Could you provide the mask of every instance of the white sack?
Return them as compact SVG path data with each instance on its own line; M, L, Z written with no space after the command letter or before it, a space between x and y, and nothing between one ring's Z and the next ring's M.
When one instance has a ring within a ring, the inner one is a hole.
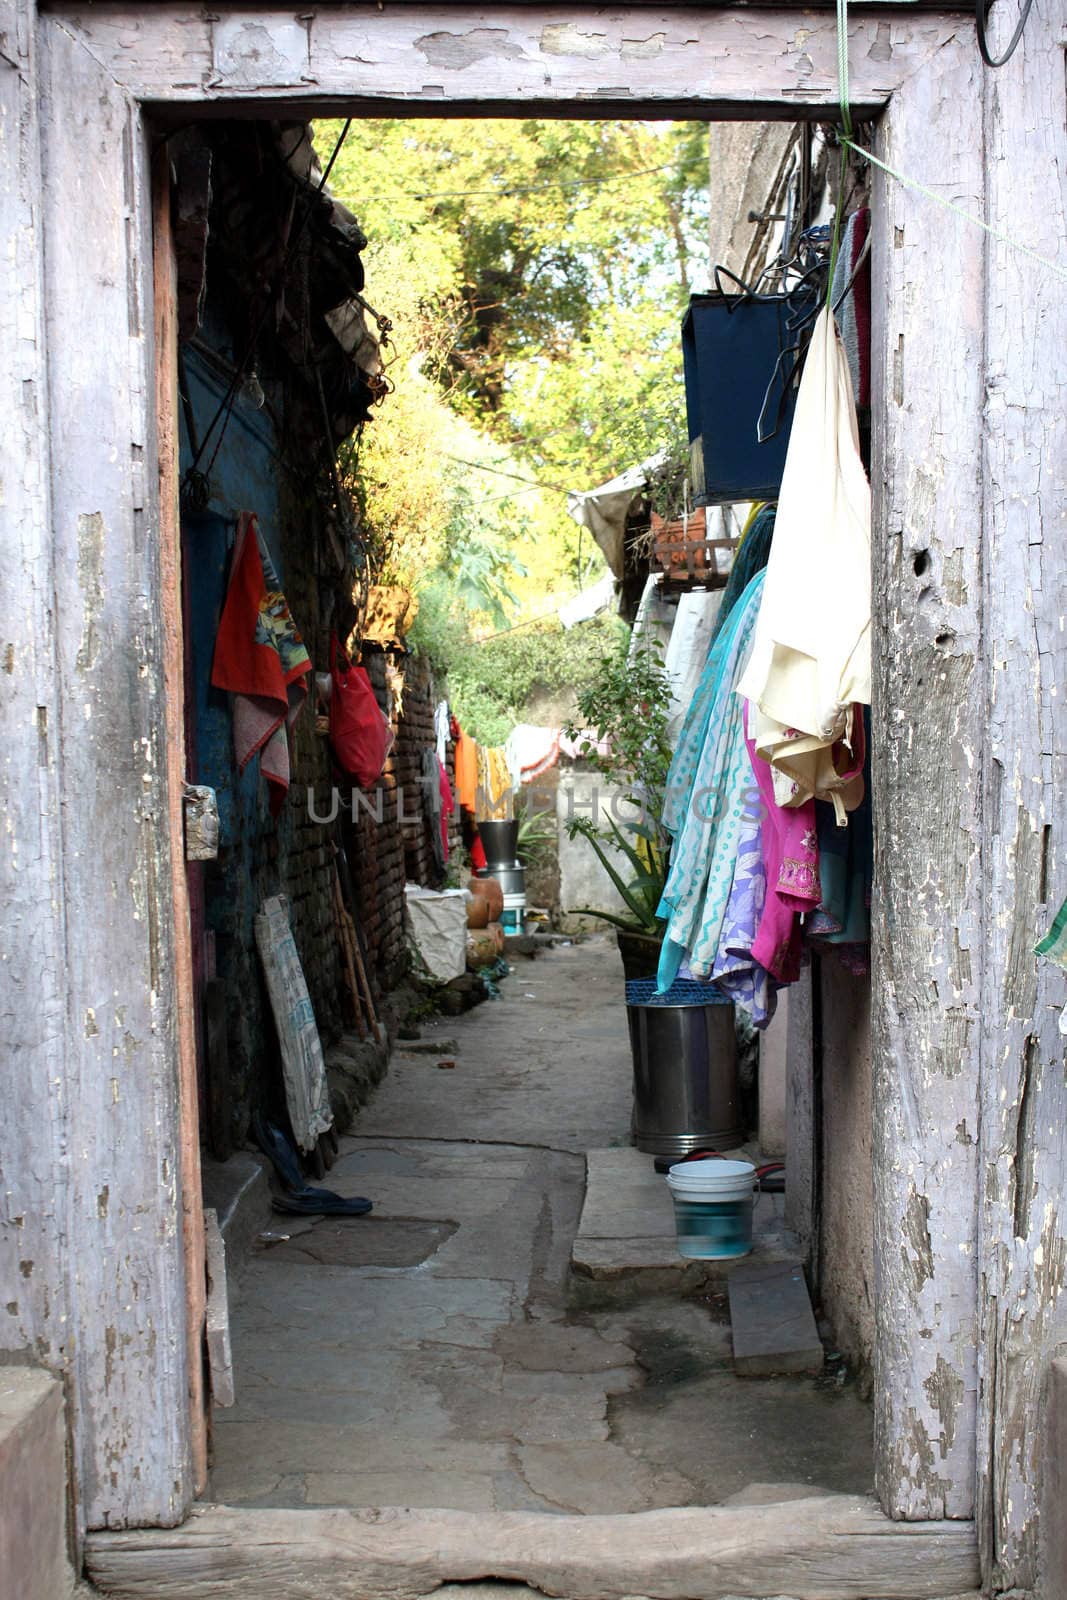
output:
M461 889L436 892L410 883L405 885L405 900L412 941L429 974L439 983L446 983L466 971L466 910L467 892Z

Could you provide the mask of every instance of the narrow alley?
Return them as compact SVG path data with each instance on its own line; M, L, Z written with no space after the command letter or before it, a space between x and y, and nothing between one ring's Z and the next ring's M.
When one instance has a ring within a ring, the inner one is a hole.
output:
M599 1513L787 1497L816 1489L863 1493L871 1488L870 1412L851 1380L831 1363L824 1378L739 1379L733 1372L726 1298L712 1288L684 1298L680 1286L652 1295L623 1273L600 1285L570 1270L590 1152L629 1149L631 1070L619 959L612 940L596 939L516 960L499 998L458 1019L432 1018L412 1044L399 1043L386 1079L348 1137L330 1174L331 1188L375 1202L370 1217L310 1220L275 1217L271 1232L289 1239L261 1245L234 1293L233 1330L237 1404L216 1417L211 1500L235 1506L366 1505Z

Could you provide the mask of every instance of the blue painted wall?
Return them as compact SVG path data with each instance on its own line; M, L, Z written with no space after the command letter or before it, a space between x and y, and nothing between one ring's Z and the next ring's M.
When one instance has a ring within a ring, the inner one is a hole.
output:
M217 428L207 444L199 470L210 466L210 500L204 513L182 513L188 650L191 660L190 696L195 710L195 731L190 750L190 771L196 781L216 789L220 819L220 859L204 868L205 924L215 935L218 975L226 985L229 1061L225 1100L232 1106L232 1137L236 1142L246 1137L248 1113L256 1104L278 1114L280 1090L274 1029L254 940L254 916L266 896L288 890L287 869L297 820L296 785L277 820L270 816L267 787L254 757L242 775L236 768L229 694L210 685L216 636L225 597L238 512L254 511L284 586L286 581L284 524L285 482L272 416L239 395L220 443ZM185 391L192 408L195 435L201 441L226 392L227 381L196 349L183 349ZM183 473L193 457L182 413L181 462ZM304 705L302 718L313 716L311 705Z

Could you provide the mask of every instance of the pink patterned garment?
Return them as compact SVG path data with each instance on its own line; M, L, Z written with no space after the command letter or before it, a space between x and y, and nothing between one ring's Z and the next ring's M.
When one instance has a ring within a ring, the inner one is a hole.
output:
M794 983L800 975L801 929L797 913L809 912L819 905L821 894L815 803L811 798L798 807L784 808L775 803L773 771L767 762L758 756L748 731L749 707L745 707L745 741L765 810L761 833L767 888L763 912L751 954L779 983Z

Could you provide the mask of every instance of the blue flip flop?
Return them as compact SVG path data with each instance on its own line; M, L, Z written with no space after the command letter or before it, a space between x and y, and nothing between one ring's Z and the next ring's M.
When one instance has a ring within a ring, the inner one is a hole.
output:
M285 1214L336 1216L352 1216L365 1215L373 1209L370 1199L359 1197L346 1198L332 1192L308 1187L298 1193L271 1197L274 1211Z
M257 1112L253 1117L253 1130L260 1147L272 1163L287 1192L281 1196L272 1196L273 1209L284 1214L353 1216L364 1215L372 1210L372 1201L362 1197L343 1197L332 1191L308 1185L296 1149L284 1132Z

